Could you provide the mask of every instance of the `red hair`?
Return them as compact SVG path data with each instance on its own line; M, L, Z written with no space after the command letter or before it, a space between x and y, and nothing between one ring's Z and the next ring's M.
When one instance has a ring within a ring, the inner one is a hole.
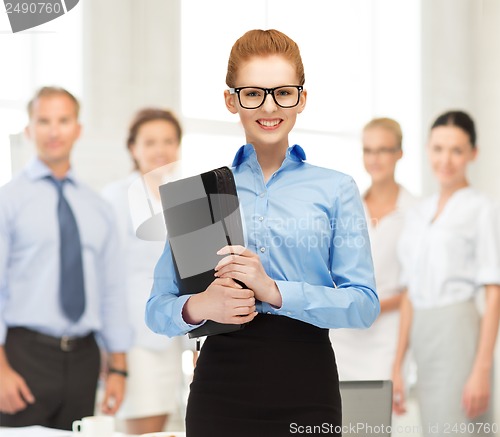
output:
M298 45L293 40L283 33L275 29L263 30L256 29L247 32L235 42L230 53L226 78L226 84L231 88L236 86L236 77L239 67L244 62L255 56L281 55L295 65L296 70L299 81L299 85L303 85L305 81L304 69Z

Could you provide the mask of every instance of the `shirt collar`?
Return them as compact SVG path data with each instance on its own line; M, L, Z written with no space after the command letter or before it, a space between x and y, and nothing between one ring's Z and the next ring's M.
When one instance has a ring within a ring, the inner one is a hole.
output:
M29 179L33 181L39 180L53 175L49 167L44 163L37 157L35 157L29 162L25 168L25 172ZM78 184L74 174L73 170L70 168L65 177L65 178L73 184L77 185Z
M240 147L236 154L232 164L233 168L238 166L249 159L253 154L256 157L255 147L249 143ZM302 147L296 144L287 149L286 156L285 160L289 159L296 162L302 162L306 160L306 156L304 151Z

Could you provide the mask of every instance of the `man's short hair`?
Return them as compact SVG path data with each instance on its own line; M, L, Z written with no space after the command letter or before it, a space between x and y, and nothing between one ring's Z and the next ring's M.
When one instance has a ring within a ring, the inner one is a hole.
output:
M34 104L42 97L49 97L53 96L62 95L66 96L71 99L75 106L76 116L78 119L80 108L80 104L77 98L71 93L65 89L61 87L51 86L46 86L37 90L37 91L27 105L27 109L30 120Z

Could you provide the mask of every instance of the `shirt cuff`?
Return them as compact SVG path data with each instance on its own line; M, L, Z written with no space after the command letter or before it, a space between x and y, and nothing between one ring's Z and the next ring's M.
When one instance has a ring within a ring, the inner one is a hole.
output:
M103 328L100 334L105 348L107 352L114 353L126 353L131 347L133 342L134 336L133 332L130 326L122 327L123 328L114 327L110 329Z
M282 304L280 308L277 308L270 305L269 306L273 311L273 313L290 317L297 316L299 315L297 309L302 313L304 309L305 304L303 301L302 296L301 283L276 280L275 282L282 297Z
M496 285L500 285L500 271L495 268L480 268L476 280L478 284L483 285L490 285L492 284Z
M203 320L200 324L190 324L185 321L182 316L184 307L189 298L193 295L185 295L179 296L176 300L174 304L173 311L173 319L175 324L182 332L186 333L205 324L207 320Z

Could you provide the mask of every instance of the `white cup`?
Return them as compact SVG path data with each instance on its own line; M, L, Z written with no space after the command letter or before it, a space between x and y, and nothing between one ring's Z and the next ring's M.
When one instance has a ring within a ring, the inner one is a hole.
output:
M115 425L114 418L110 416L89 416L82 419L74 421L72 425L73 436L78 437L113 437L115 429Z

